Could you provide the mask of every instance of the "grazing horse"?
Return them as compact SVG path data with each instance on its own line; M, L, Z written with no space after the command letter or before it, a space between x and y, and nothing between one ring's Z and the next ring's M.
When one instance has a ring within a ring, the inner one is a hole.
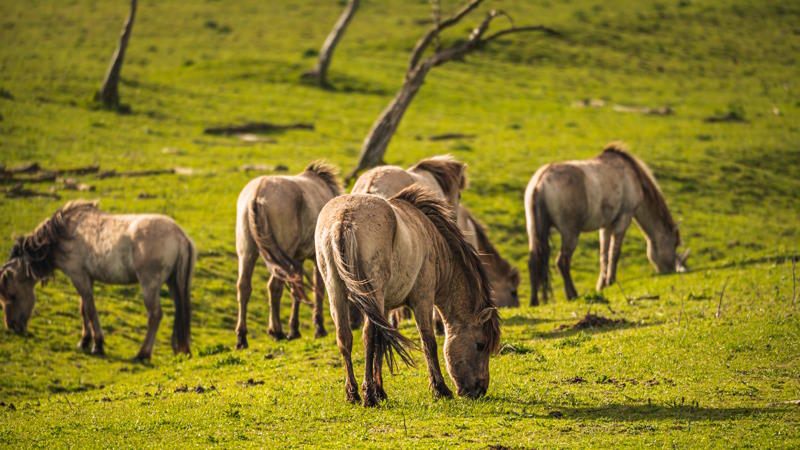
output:
M93 295L93 282L98 281L113 284L140 284L148 316L148 330L136 360L150 359L161 317L160 288L166 282L175 305L172 345L175 352L190 353L190 285L196 254L194 244L181 228L170 218L157 214L114 215L99 211L97 202L71 201L61 208L50 218L41 223L33 233L18 239L13 248L10 257L0 270L0 299L4 308L6 326L18 333L24 333L35 302L34 286L49 277L58 269L68 276L81 297L80 310L83 322L82 337L77 347L86 351L92 341L91 354L104 354L104 336L101 329Z
M477 250L491 283L492 289L492 299L497 306L506 307L514 307L519 305L517 288L520 281L518 271L503 258L489 240L484 228L465 206L459 204L460 192L466 185L466 165L448 156L439 156L423 160L406 170L396 166L380 166L366 172L358 178L351 192L376 194L388 198L414 183L419 183L440 196L457 211L457 223L468 242Z
M259 254L265 262L271 274L268 284L270 313L268 333L276 339L288 338L282 331L280 319L280 302L284 286L288 284L293 300L288 339L300 338L298 312L300 301L306 301L302 264L307 259L314 259L314 232L319 212L328 201L342 193L335 167L322 162L313 162L300 174L293 176L262 176L252 180L241 191L237 201L236 246L238 258L238 300L237 349L248 348L246 323L247 307L252 291L251 280ZM325 336L322 306L324 287L315 264L314 277L314 292L315 298L313 316L316 337Z
M407 350L412 343L387 321L385 314L392 309L407 306L413 310L427 364L430 386L435 397L451 397L452 393L445 383L438 364L437 345L432 324L434 306L443 317L445 329L444 355L448 371L460 395L476 398L485 394L489 383L489 356L498 350L500 332L497 311L490 298L490 286L474 248L467 243L455 223L452 210L439 197L415 184L387 200L376 195L354 194L335 198L324 207L320 214L315 234L317 259L329 296L330 307L346 372L345 392L347 401L356 403L359 399L351 358L352 334L349 322L348 305L355 304L365 315L362 338L365 350L365 374L362 388L364 406L373 406L387 397L383 388L382 363L385 354L390 371L394 365L393 350L408 364L412 362Z
M540 289L545 302L550 289L549 270L549 231L554 226L561 234L561 249L556 262L563 279L567 298L575 298L577 294L570 273L570 261L577 244L580 231L600 230L600 274L596 287L598 291L614 282L623 236L633 219L642 230L647 240L647 257L660 273L684 271L688 252L678 256L677 248L681 243L678 227L672 217L656 180L647 166L625 150L624 143L614 142L607 145L599 156L588 160L548 164L542 167L533 175L526 189L524 200L530 253L528 262L531 284L531 305L538 305L537 293Z

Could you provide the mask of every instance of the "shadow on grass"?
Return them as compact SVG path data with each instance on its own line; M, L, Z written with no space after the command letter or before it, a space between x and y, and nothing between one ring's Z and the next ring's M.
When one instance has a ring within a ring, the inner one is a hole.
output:
M535 417L545 419L555 419L560 418L584 420L612 420L632 422L636 421L657 420L706 421L715 421L734 420L748 417L782 413L785 408L773 407L734 407L730 408L718 407L700 407L685 405L668 406L658 405L637 405L612 404L599 407L552 407L550 412L532 415Z

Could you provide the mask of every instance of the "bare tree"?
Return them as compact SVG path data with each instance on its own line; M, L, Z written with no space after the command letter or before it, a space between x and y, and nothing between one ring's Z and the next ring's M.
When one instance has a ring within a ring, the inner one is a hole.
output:
M404 83L393 99L376 120L363 143L359 161L356 168L346 176L348 182L356 177L360 171L381 164L388 145L409 105L422 85L426 76L431 69L452 60L462 58L467 54L502 36L518 32L541 31L551 35L559 35L556 31L542 25L515 27L510 16L499 10L491 10L480 24L472 30L467 40L443 49L437 48L432 55L422 60L423 54L433 41L438 42L438 36L441 31L456 24L479 5L483 0L471 0L452 16L440 22L435 11L435 25L419 39L412 51ZM502 15L511 21L511 27L486 36L486 33L492 20Z
M322 47L317 65L312 69L303 74L303 78L315 80L321 86L327 86L327 72L336 46L343 35L347 26L354 15L359 5L360 0L349 0L345 8L324 43Z
M131 0L130 13L123 27L118 45L112 57L110 65L105 75L101 89L95 94L95 100L101 102L108 107L119 107L119 101L118 87L122 65L125 53L132 30L137 4L137 0Z

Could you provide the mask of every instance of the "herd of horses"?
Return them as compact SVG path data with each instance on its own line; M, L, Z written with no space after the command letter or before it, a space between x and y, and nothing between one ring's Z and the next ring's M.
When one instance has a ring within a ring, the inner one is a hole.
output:
M380 166L361 175L349 195L344 195L335 167L316 161L296 176L261 176L249 182L238 196L235 233L238 262L238 295L237 349L247 348L247 307L252 291L251 279L259 256L266 264L271 275L268 284L270 313L268 333L276 339L299 338L299 304L310 303L304 290L311 277L302 270L305 260L313 261L313 320L316 337L326 336L322 302L327 291L338 347L344 360L346 400L353 403L361 401L351 358L353 330L363 324L362 339L365 351L365 372L361 391L364 406L373 406L386 398L382 374L384 358L390 371L396 365L395 354L406 364L414 364L408 351L416 345L397 330L405 307L413 312L433 394L436 398L452 396L438 364L436 330L444 332L444 358L458 395L476 398L485 394L489 384L489 357L499 349L500 325L497 308L518 306L519 272L492 246L482 225L459 200L467 184L466 165L448 155L425 159L410 167ZM93 297L93 282L141 285L149 326L136 359L150 359L162 314L159 292L165 282L175 303L172 345L175 353L190 353L190 285L197 252L189 236L170 218L157 214L134 215L105 213L93 202L80 200L67 203L29 234L18 239L0 272L0 296L7 328L24 334L34 306L36 284L52 276L57 268L69 277L79 294L83 326L79 349L103 355L103 335ZM580 232L600 230L600 271L597 290L614 282L623 236L633 219L646 235L648 258L660 273L684 270L688 251L679 256L680 235L655 178L645 164L625 150L621 143L610 143L594 159L547 164L533 174L524 196L529 247L530 303L535 306L551 292L549 264L551 227L561 233L561 249L556 261L569 299L578 296L570 274L570 263ZM280 300L286 286L293 301L287 336L280 321Z

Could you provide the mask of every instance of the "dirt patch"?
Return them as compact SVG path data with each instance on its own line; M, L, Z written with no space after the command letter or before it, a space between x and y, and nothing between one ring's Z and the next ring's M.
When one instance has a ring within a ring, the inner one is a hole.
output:
M575 324L571 325L564 324L556 328L557 331L574 330L581 330L593 328L597 328L619 326L625 325L631 323L626 320L621 318L619 319L611 319L593 314L587 314L577 322Z

